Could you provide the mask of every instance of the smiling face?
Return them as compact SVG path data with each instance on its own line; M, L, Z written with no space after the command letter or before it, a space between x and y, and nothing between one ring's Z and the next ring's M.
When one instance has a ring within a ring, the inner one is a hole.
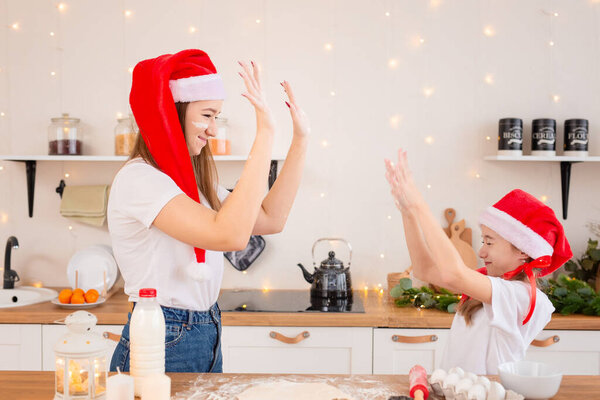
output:
M216 136L217 132L216 120L214 119L220 114L223 104L223 100L202 100L200 101L190 102L187 107L185 118L185 127L184 129L186 142L190 156L195 156L199 155L203 147L207 144L208 138Z
M491 229L484 225L481 225L482 237L482 246L479 251L478 255L483 259L489 276L494 276L498 277L515 269L529 260L528 255L514 247L514 246Z

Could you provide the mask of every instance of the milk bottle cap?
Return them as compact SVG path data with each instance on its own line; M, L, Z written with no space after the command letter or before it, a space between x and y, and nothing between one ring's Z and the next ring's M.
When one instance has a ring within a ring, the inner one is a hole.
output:
M156 289L152 288L143 288L139 290L139 297L149 298L156 297Z

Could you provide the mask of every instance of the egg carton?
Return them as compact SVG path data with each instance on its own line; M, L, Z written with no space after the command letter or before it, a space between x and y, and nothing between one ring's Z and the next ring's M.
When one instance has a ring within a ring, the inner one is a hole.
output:
M433 371L429 380L432 391L432 395L437 399L456 400L525 400L523 396L511 390L506 390L499 382L491 381L486 376L478 376L474 373L466 372L460 367L454 367L447 371L440 369Z

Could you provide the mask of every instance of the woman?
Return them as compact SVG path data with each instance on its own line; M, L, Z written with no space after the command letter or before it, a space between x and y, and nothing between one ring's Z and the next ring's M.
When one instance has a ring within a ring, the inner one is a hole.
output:
M247 91L243 94L255 109L257 129L253 145L239 181L231 194L218 185L215 166L207 141L217 133L216 119L222 109L224 97L223 83L208 55L200 50L191 49L140 62L134 69L130 101L132 110L140 131L130 159L114 178L108 208L108 222L114 253L125 282L125 291L135 304L140 288L157 288L157 300L162 307L166 322L165 365L167 372L222 372L220 312L216 303L223 275L223 252L245 249L251 234L271 234L280 232L284 227L300 183L310 128L306 116L297 104L289 83L281 82L289 100L288 106L293 120L293 140L279 177L265 197L273 140L276 133L271 111L266 103L257 66L240 62L242 77ZM111 370L129 370L129 321L125 326L111 362Z

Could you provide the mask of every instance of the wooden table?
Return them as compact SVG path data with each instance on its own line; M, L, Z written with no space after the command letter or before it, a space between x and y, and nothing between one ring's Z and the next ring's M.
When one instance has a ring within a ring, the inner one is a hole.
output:
M433 309L419 309L411 306L398 309L386 292L380 294L372 290L368 291L355 291L355 296L360 297L364 303L365 313L315 313L225 312L221 315L223 326L292 326L357 327L418 328L431 328L450 329L454 315ZM51 324L56 320L63 319L73 311L48 302L23 307L0 309L0 323L13 324ZM107 325L122 325L126 323L129 309L128 297L120 291L103 304L90 310L98 319L98 324ZM600 330L600 317L580 315L563 316L555 313L545 329L570 330Z
M172 394L177 400L186 398L186 392L190 387L190 383L200 378L203 383L203 387L222 387L225 383L237 382L258 382L269 377L288 379L292 377L303 379L308 382L328 378L335 380L345 380L354 379L358 382L367 380L376 385L389 388L399 395L408 394L408 377L404 375L301 375L229 374L210 374L168 373L172 380ZM36 371L0 371L0 400L25 400L52 399L54 392L54 373L49 371L40 372ZM588 400L600 398L600 376L571 376L564 376L559 392L552 400ZM359 399L362 400L387 400L387 396L373 399ZM498 377L489 377L494 380Z

